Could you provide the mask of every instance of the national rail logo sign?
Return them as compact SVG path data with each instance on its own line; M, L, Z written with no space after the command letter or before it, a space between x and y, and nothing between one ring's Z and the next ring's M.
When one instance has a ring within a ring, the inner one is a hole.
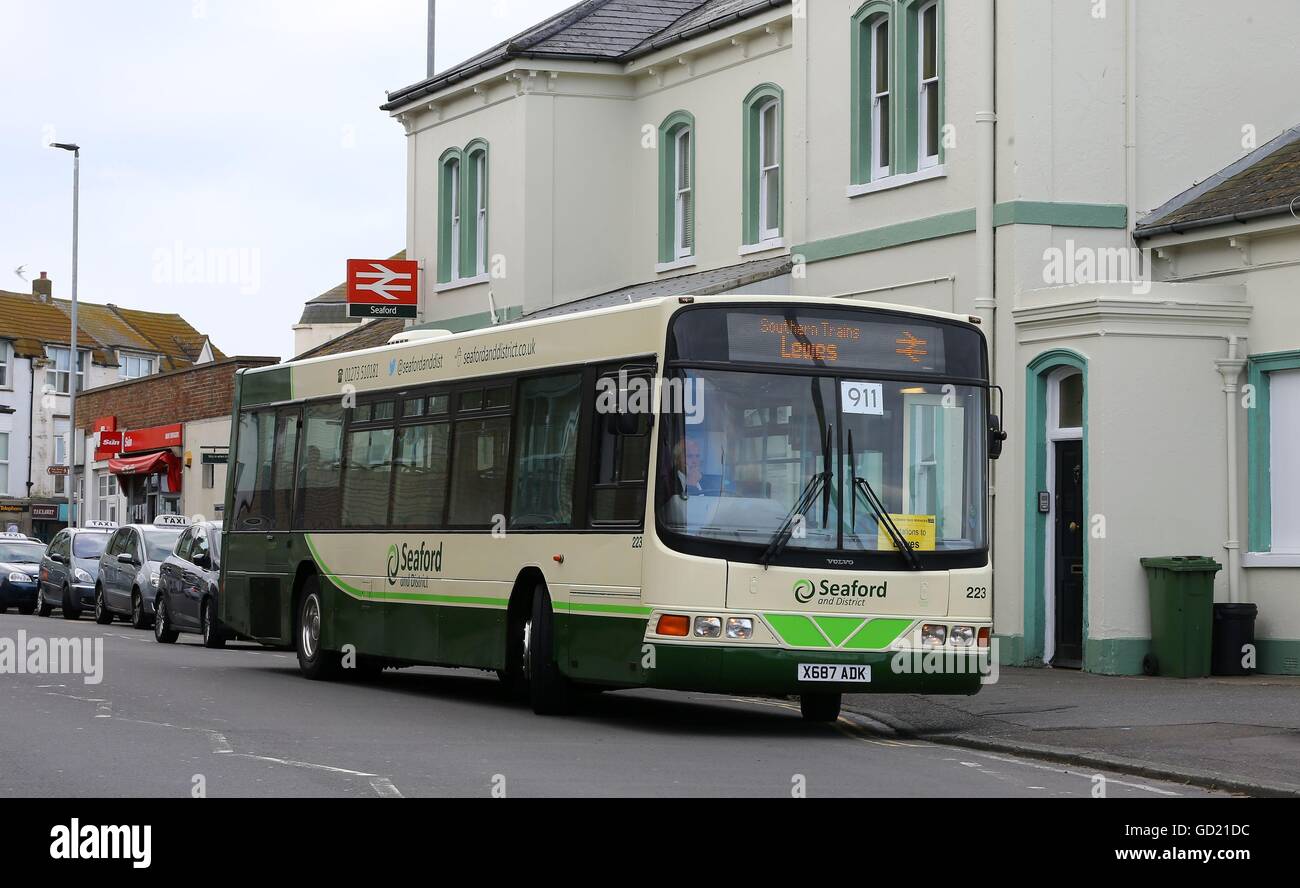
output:
M354 318L393 318L416 319L418 312L420 272L418 262L409 260L348 260L347 293L348 316Z

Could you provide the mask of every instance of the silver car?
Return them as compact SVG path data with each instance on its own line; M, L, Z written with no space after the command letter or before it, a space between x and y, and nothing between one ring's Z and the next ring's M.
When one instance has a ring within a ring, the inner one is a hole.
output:
M127 525L115 532L100 560L99 574L95 590L95 617L98 624L107 625L117 617L128 618L135 629L147 629L152 625L161 563L170 555L188 523L176 516L163 516L153 525Z

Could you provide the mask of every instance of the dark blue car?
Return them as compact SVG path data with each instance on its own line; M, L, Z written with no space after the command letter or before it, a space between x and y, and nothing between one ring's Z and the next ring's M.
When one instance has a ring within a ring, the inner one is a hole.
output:
M31 615L36 608L40 562L45 550L45 545L20 534L0 533L0 614L5 613L9 607L15 607L22 615Z

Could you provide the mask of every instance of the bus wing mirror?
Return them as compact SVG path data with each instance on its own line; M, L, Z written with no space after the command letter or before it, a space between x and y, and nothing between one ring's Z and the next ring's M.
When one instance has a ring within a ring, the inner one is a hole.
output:
M1001 418L996 415L989 415L989 459L998 460L1002 455L1004 443L1008 438L1008 434L1003 428Z

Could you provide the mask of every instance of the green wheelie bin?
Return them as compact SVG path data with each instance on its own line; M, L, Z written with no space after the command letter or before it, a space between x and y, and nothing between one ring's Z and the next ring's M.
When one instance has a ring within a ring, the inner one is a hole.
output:
M1148 577L1152 639L1151 652L1144 661L1144 672L1149 675L1185 678L1210 676L1211 672L1212 637L1215 576L1223 567L1212 558L1200 556L1170 556L1140 559Z

